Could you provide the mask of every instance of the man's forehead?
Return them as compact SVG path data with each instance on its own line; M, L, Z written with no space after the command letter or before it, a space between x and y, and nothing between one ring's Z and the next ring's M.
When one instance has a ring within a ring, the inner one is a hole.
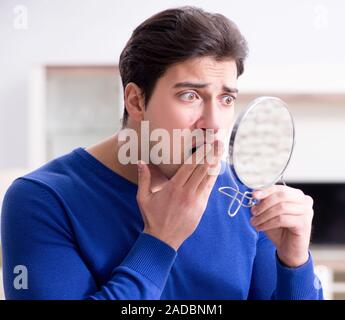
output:
M207 58L199 58L187 60L183 62L177 63L171 66L167 71L165 75L166 79L170 82L194 82L209 83L212 85L214 81L218 82L222 82L222 86L227 84L233 86L237 81L237 69L236 64L234 60L227 60L217 61L213 58L205 57Z

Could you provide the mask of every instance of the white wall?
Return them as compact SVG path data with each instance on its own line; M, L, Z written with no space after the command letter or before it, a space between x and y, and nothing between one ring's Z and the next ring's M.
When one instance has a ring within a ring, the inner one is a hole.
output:
M320 104L318 105L297 105L290 105L290 110L295 120L296 134L296 141L294 151L289 166L286 171L285 177L287 181L300 182L345 182L345 150L344 146L345 130L345 106Z
M283 91L308 91L345 92L345 45L342 39L345 25L342 21L345 4L340 0L327 1L303 0L278 1L270 0L255 1L251 0L176 1L170 0L160 1L148 0L144 1L90 0L62 0L58 1L28 0L19 1L1 0L0 5L0 148L0 168L27 166L28 149L26 140L27 130L28 80L32 66L38 64L103 64L116 63L120 53L135 26L152 14L166 8L186 4L194 4L208 10L224 13L237 23L249 42L250 54L246 72L240 82L240 88L244 91L260 90ZM15 9L17 5L24 5L27 10L28 26L25 30L15 28ZM337 118L337 128L331 122L323 123L326 135L345 124L345 105ZM325 145L332 144L331 159L337 159L337 153L343 152L339 146L339 141L322 136ZM314 123L307 115L308 129L320 132L319 119L312 117ZM332 171L343 170L341 162L333 162ZM339 159L344 159L343 153ZM303 162L303 156L298 159ZM323 159L328 161L328 156Z

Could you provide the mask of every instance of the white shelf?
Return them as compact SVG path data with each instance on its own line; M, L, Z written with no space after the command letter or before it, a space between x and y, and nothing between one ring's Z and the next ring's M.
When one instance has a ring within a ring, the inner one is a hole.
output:
M117 131L120 127L120 119L122 115L122 88L118 70L115 66L41 66L35 67L32 73L30 88L29 130L29 167L38 167L47 161L70 151L75 147L92 145Z

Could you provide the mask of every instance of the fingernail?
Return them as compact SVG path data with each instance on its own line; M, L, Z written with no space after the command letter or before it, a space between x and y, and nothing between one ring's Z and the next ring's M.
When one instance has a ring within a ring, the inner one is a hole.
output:
M262 192L258 191L256 191L255 193L254 191L254 195L253 193L254 198L260 198L262 196Z

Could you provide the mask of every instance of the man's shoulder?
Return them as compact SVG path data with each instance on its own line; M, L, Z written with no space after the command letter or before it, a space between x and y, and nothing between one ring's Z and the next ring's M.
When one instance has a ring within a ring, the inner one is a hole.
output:
M67 195L72 193L71 177L69 175L69 169L70 153L50 161L37 169L16 178L7 189L3 199L1 211L1 228L5 233L1 232L4 240L11 234L21 234L21 229L32 240L35 236L33 235L46 226L44 230L45 237L49 237L48 232L53 238L57 233L52 230L55 230L59 232L68 230L69 224L66 213L66 205Z
M17 177L13 183L20 179L22 185L27 185L28 189L33 183L51 191L66 190L73 188L74 181L73 177L75 174L76 162L77 162L74 150L70 152L49 161L38 168L27 173L19 177Z

